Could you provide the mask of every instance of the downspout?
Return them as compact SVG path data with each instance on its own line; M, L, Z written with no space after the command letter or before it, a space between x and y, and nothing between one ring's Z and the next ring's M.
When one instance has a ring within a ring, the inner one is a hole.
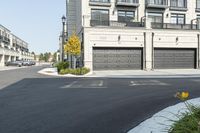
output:
M198 19L192 19L191 22L191 29L193 29L193 22ZM198 24L196 27L197 30L198 26Z
M154 70L154 37L155 33L152 33L152 70Z
M200 62L199 57L200 53L198 52L200 52L199 47L200 49L200 34L197 34L198 43L197 56L197 62L196 60L197 63L196 68L198 69L200 66Z
M144 41L143 54L143 70L147 70L146 63L146 32L144 32Z

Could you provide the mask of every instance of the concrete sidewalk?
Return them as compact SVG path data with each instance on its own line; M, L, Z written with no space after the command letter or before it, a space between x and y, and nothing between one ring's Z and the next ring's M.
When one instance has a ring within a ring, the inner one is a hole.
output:
M17 69L26 68L24 67L9 66L3 66L5 67L0 67L0 71L4 71Z
M116 70L110 71L112 70L98 71L94 71L89 73L85 75L78 76L69 74L65 75L59 75L56 68L47 68L40 70L38 73L51 76L66 77L98 77L115 78L178 78L196 77L200 77L200 69L174 69L156 70L151 71L137 70Z
M135 78L133 77L140 78L147 78L156 77L160 78L173 77L200 77L200 69L163 69L165 70L161 69L163 70L154 70L150 71L138 70L118 70L100 71L94 71L93 74L89 75L92 77L111 77L118 78L116 77L122 78L120 77Z

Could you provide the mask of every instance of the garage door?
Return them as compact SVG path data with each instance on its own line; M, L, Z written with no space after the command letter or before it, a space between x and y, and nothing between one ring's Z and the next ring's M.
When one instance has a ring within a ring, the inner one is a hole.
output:
M154 68L161 69L166 69L171 68L171 69L188 68L195 68L196 60L196 54L195 49L155 49L154 54Z
M96 70L118 70L135 69L142 69L142 62L143 64L142 57L142 49L138 48L95 48L97 47L93 48L93 69Z

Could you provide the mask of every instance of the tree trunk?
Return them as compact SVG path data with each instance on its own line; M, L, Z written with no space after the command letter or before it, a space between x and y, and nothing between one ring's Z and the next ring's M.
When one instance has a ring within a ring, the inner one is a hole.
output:
M73 61L74 59L73 64L73 69L76 69L76 56L73 56Z

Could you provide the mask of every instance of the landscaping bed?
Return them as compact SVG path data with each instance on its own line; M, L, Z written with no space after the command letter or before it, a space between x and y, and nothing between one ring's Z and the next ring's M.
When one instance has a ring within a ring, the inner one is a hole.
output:
M174 123L171 128L169 132L170 133L200 133L200 107L196 107L191 105L187 105L189 109L189 111L185 113L183 113L180 115L175 116L181 118L177 121L174 121Z
M57 69L58 74L63 75L69 74L76 75L84 75L90 72L90 69L88 68L82 67L73 69L69 68L69 63L67 62L62 62L54 64L54 67L58 68Z

